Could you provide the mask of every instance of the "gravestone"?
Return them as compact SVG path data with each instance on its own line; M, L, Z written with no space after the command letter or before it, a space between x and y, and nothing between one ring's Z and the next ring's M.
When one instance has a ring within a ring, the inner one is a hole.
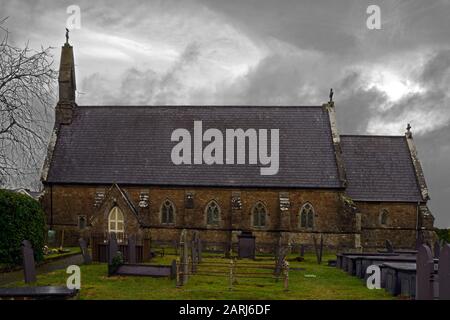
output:
M111 233L109 237L108 254L108 263L111 265L114 258L117 254L118 250L118 246L116 237L115 233Z
M251 232L242 232L238 237L238 257L240 258L244 258L255 259L256 244L255 237L256 236L253 236Z
M280 276L286 256L287 248L280 247L277 251L276 263L275 268L275 274L277 277Z
M81 252L83 258L84 264L89 264L92 262L92 258L91 257L88 249L86 240L85 240L82 238L80 238L79 241L79 245Z
M171 264L170 279L172 280L176 278L177 268L177 264L175 259L173 259Z
M36 271L35 266L34 253L31 244L28 240L24 240L22 243L22 253L23 261L24 279L25 283L31 283L36 282Z
M438 274L439 274L439 300L450 300L450 244L445 244L442 248L440 254Z
M390 240L386 240L385 243L386 251L389 253L393 253L394 251L393 245L392 244Z
M187 233L186 229L183 229L180 236L180 259L182 275L181 279L181 285L185 285L187 283L188 277L189 266L188 263L188 250Z
M300 246L300 256L303 257L304 257L305 251L305 246L306 245L302 244Z
M136 263L136 237L133 235L132 235L128 237L128 263L132 264Z
M318 246L316 237L314 235L313 237L314 247L316 255L318 265L319 263L320 265L322 261L323 247L323 237L324 236L320 235L320 246Z
M440 243L437 239L434 245L434 258L439 259L440 255L441 247Z
M195 246L196 258L196 262L197 264L201 262L201 242L200 238L199 233L198 231L194 231L193 238L193 245Z
M198 256L198 263L201 263L202 261L202 252L203 244L199 236L198 238L197 248Z
M434 263L430 248L425 245L421 245L418 249L417 259L416 263L417 267L416 276L416 300L432 300L434 296L433 287L433 283L431 279L434 271Z
M423 243L423 234L420 232L419 231L416 239L416 250L418 250Z
M174 246L175 255L178 255L178 244L176 240L173 240L172 242L173 248Z
M196 246L195 241L192 241L191 244L191 267L192 273L195 273L197 269L197 260L198 262L197 255Z

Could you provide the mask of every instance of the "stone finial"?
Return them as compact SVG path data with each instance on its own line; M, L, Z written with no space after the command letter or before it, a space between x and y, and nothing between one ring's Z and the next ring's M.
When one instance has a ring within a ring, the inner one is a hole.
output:
M410 123L408 123L406 129L407 130L405 134L406 134L407 138L411 138L412 137L412 133L411 131L412 125L411 127Z
M333 97L334 93L332 87L330 90L329 96L330 100L329 101L330 103L333 102Z

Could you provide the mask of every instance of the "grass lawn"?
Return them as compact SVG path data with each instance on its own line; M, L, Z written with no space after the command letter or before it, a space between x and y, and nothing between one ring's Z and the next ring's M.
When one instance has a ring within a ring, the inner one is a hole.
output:
M336 257L330 254L324 256L325 264L317 265L314 254L307 254L303 262L290 261L289 284L289 292L284 292L283 287L283 280L276 282L275 279L247 278L237 275L237 283L233 286L233 290L229 290L229 280L228 276L213 277L204 275L195 275L190 277L186 286L177 289L175 281L163 278L107 276L107 268L106 264L81 265L81 282L80 299L230 299L395 299L382 290L368 290L362 280L353 277L336 268L326 266L327 259L332 259ZM229 272L229 267L213 266L206 266L207 263L224 263L228 265L230 260L222 258L217 255L204 255L203 261L198 268L199 273L211 271L223 271L226 276ZM63 269L38 276L37 285L65 285L67 275ZM239 260L237 264L249 264L253 265L264 264L274 264L270 257L259 256L256 261L248 260ZM265 273L271 273L266 269L251 269L247 265L240 267L238 272L248 272ZM155 258L152 263L158 263L168 264L175 256L166 255L162 258ZM24 283L15 283L15 287Z

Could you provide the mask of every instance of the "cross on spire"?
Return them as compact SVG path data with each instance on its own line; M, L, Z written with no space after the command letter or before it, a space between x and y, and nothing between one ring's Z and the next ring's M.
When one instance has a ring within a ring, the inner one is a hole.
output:
M69 44L69 30L70 29L66 28L66 35L65 33L66 40L66 44Z

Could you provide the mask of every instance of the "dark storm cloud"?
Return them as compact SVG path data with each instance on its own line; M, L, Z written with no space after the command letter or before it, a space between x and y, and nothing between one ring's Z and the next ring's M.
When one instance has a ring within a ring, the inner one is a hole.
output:
M208 104L317 105L327 101L329 88L334 87L338 121L341 134L402 134L407 122L412 122L414 135L431 193L430 207L437 219L437 225L450 227L450 215L447 211L447 200L450 196L450 98L448 86L450 79L450 0L344 0L336 1L314 0L255 0L129 1L14 1L0 2L0 15L10 16L9 26L14 32L14 41L21 43L30 38L34 44L61 46L67 5L79 4L82 9L82 30L73 31L77 64L77 79L80 90L78 100L82 104ZM382 30L366 29L366 9L370 3L381 7ZM394 97L398 90L406 91Z

